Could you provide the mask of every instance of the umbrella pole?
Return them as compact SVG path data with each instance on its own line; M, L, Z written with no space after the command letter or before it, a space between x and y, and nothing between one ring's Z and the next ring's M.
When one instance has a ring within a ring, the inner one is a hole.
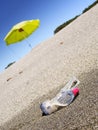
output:
M27 39L25 39L28 44L28 45L30 48L31 49L32 49L32 45L30 43Z
M29 47L30 47L31 50L32 48L32 47L30 43L27 39L26 37L25 39L25 35L22 34L24 38L27 42ZM23 31L27 34L24 30Z
M29 47L32 49L31 43L30 45L29 43Z

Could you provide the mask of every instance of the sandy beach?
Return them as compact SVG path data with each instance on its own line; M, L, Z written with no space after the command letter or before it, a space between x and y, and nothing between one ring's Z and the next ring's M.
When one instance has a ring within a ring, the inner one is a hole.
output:
M98 23L98 5L97 5L79 17L65 28L63 29L52 37L41 43L31 50L31 52L0 74L0 130L66 130L98 130ZM43 116L39 107L41 102L47 99L54 97L57 92L67 83L72 76L76 76L80 81L79 87L80 91L80 94L72 104L48 116Z

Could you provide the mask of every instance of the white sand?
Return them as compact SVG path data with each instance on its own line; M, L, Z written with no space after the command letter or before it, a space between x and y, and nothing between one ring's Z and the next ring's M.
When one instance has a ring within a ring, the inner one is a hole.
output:
M74 74L78 79L78 76L85 72L89 72L93 69L98 69L98 5L96 5L96 6L86 13L82 15L69 25L51 38L35 47L31 52L16 63L3 72L0 76L0 126L2 126L7 122L20 113L29 106L30 106L35 99L39 98L44 95L45 95L54 89L59 87L62 83L66 83Z

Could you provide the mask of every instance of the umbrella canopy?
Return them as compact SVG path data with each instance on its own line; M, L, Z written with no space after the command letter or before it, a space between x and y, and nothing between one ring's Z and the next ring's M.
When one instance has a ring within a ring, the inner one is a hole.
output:
M6 45L9 45L23 40L29 36L39 27L40 23L41 22L37 19L38 20L30 20L21 22L12 27L12 28L8 33L4 39L4 40L6 43Z

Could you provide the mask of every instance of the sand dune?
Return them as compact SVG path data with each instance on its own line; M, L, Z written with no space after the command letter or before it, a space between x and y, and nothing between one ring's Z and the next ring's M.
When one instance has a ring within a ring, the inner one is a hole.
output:
M98 5L90 10L79 17L65 28L56 34L51 38L40 44L34 48L33 48L31 52L10 67L1 74L0 75L0 126L0 130L43 130L52 130L79 129L98 129L98 115L97 117L98 109L98 76L98 17ZM42 117L41 112L39 108L39 104L47 98L52 97L74 74L81 82L79 86L80 90L80 94L76 101L69 106L59 111L58 112L47 117Z

